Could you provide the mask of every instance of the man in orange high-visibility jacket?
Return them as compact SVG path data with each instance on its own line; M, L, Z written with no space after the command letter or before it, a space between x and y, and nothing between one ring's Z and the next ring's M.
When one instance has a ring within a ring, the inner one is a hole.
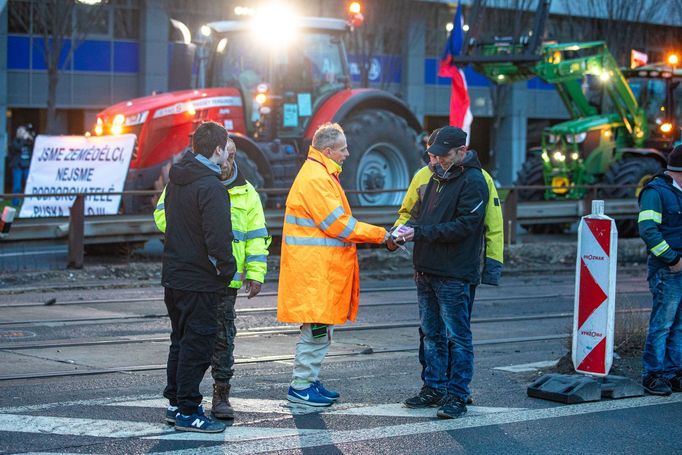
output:
M287 395L287 400L314 406L329 406L339 397L338 393L325 389L318 378L319 371L330 345L334 325L355 319L359 302L359 269L355 243L383 243L389 235L384 228L360 222L352 216L349 204L339 181L342 163L349 155L344 132L338 124L326 123L319 127L314 135L307 159L300 170L291 188L287 199L283 231L278 296L278 321L301 324L301 334L296 349L292 382Z

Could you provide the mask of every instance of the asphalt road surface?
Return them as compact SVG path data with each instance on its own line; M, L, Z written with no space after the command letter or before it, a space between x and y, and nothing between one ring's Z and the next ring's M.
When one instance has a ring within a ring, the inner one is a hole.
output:
M321 374L324 383L342 394L340 402L324 409L289 404L285 399L292 366L291 360L298 328L275 321L276 289L270 284L257 299L238 298L236 370L231 397L238 417L223 434L180 433L163 423L165 372L169 328L160 288L136 288L0 293L0 452L4 453L191 454L300 453L433 454L472 453L542 454L553 453L682 453L682 393L666 397L645 397L567 405L529 398L525 387L566 353L572 322L574 282L570 274L507 278L500 287L479 287L474 310L475 375L472 385L474 402L464 417L454 420L437 420L434 408L417 410L402 407L401 402L416 393L421 385L417 349L417 317L414 283L408 280L364 282L358 321L339 328ZM646 316L650 302L643 271L619 275L617 306ZM210 405L211 379L209 373L202 384L207 409Z

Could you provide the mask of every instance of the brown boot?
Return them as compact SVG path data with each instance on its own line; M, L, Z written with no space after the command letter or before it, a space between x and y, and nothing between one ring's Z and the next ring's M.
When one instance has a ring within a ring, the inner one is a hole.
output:
M234 411L229 401L230 385L226 383L216 382L213 386L212 411L213 418L222 419L234 419Z

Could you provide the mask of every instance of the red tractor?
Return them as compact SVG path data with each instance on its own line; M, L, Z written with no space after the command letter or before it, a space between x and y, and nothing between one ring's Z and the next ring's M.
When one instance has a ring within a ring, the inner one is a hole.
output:
M345 20L307 17L291 18L276 17L270 21L251 16L242 20L209 23L210 36L204 45L207 55L200 66L201 76L208 88L159 94L121 102L98 114L95 135L133 133L137 135L137 147L132 159L126 190L161 189L165 183L170 163L188 147L190 135L201 121L210 120L220 122L228 129L238 148L237 160L240 171L255 187L288 188L305 158L315 129L324 122L339 122L346 132L350 156L344 164L341 180L345 190L370 191L348 195L353 205L399 205L404 194L399 192L374 192L370 190L405 189L420 163L423 147L419 138L421 124L403 101L384 91L373 89L352 89L350 70L343 41L351 26ZM124 212L133 213L151 209L153 201L149 198L124 199ZM283 196L270 196L267 205L276 206L283 202Z

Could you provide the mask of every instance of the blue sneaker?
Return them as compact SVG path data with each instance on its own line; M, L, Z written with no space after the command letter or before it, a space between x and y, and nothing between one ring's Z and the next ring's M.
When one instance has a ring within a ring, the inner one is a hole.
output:
M194 414L188 416L178 413L176 417L175 430L179 431L183 431L207 433L218 433L223 432L226 428L225 424L211 419L205 416L203 408L200 406Z
M168 406L166 410L165 417L165 421L169 424L175 424L177 415L180 411L179 412L179 407L175 406ZM203 405L199 405L199 407L200 413L204 414L204 410Z
M317 388L317 389L322 396L329 398L335 401L341 396L338 392L331 390L325 388L321 381L318 380L313 383Z
M315 384L311 384L308 388L300 390L292 388L290 385L287 396L288 401L318 407L323 407L330 406L335 401L323 395L319 392Z

